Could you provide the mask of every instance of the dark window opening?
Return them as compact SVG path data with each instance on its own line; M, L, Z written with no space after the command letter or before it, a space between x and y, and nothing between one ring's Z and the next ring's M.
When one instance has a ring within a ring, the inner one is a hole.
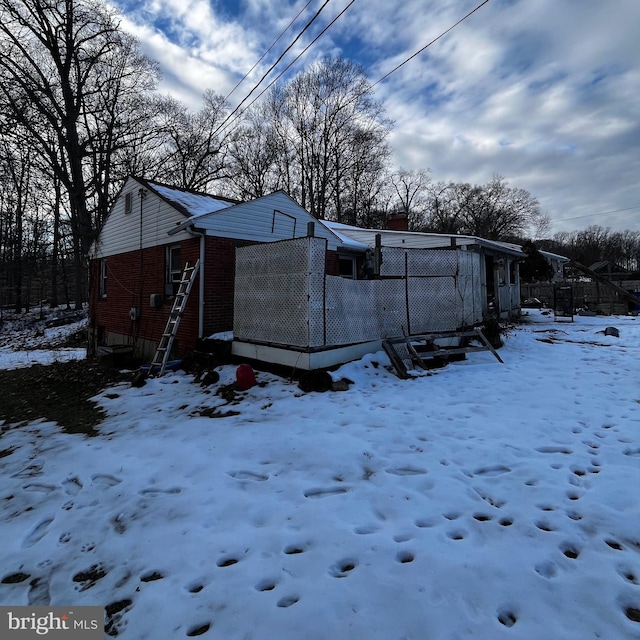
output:
M165 295L170 296L175 296L178 290L182 276L181 254L180 245L169 245L166 250L166 266L165 289Z
M509 284L517 284L518 280L517 271L517 264L516 260L509 260Z
M107 258L102 258L99 263L100 267L99 278L99 298L107 298Z
M356 279L356 261L354 257L339 256L338 265L338 272L340 276L345 278Z

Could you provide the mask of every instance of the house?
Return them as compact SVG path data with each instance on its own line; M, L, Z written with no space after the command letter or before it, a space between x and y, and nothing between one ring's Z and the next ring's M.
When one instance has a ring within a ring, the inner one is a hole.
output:
M174 355L181 356L195 348L199 340L216 333L232 330L235 256L238 247L256 243L265 243L308 235L310 222L314 224L316 236L326 239L328 250L326 269L331 273L338 273L341 257L366 249L350 239L341 239L334 232L320 224L291 198L281 191L247 202L240 202L188 191L135 177L129 177L117 198L90 252L91 280L90 305L90 345L95 353L101 344L111 348L122 347L147 360L151 358L164 330L185 263L193 264L200 258L199 272L183 315L174 344Z
M338 274L324 270L327 248L323 239L311 237L240 248L236 255L235 301L233 353L239 356L306 369L329 367L380 349L383 339L434 332L457 332L478 326L491 317L511 318L520 315L519 260L525 256L520 247L469 236L407 232L395 219L396 228L391 230L365 229L323 220L320 225L332 231L344 242L352 242L365 249L340 256Z
M394 229L381 230L365 229L327 221L327 226L343 236L370 246L375 242L376 235L380 235L382 248L415 249L456 249L473 252L481 256L482 269L479 275L482 292L483 315L486 317L493 313L504 319L520 315L520 293L519 260L525 257L521 247L513 244L483 239L474 236L412 232L400 228L401 224L396 223Z
M179 357L197 348L203 338L234 330L233 352L237 355L308 369L331 366L379 348L382 338L433 331L454 331L475 326L492 316L513 317L521 313L518 262L524 255L520 247L475 237L407 232L401 215L392 220L393 230L374 230L315 219L281 190L245 203L189 191L130 176L117 198L91 250L90 343L95 354L99 347L130 350L136 356L150 361L165 329L185 265L199 261L198 272L173 345L173 355Z

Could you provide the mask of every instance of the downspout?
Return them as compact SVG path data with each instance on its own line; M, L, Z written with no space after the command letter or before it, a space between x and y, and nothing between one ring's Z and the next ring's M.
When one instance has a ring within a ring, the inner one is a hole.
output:
M198 338L202 340L204 331L204 293L205 289L204 276L205 254L205 241L206 233L203 231L197 231L192 227L190 226L185 229L190 234L200 238L200 252L199 275L199 293L198 316Z

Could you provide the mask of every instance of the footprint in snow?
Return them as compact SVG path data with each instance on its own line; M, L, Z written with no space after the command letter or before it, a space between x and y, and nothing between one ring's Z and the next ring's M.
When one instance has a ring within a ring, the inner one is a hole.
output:
M373 534L379 531L380 527L376 525L366 525L362 526L359 526L354 529L354 533L358 535L368 535Z
M399 468L395 468L385 469L385 472L392 475L401 476L406 476L423 475L429 472L425 469L421 468L409 467L403 467Z
M141 490L138 492L140 495L147 496L170 495L180 494L183 489L176 487L168 489L150 488Z
M241 471L235 471L227 472L229 476L235 479L240 480L249 480L262 482L268 480L269 476L262 474L249 471Z
M320 498L335 495L343 494L349 492L351 488L345 487L331 487L327 488L317 488L306 490L303 495L307 498Z
M503 465L493 465L495 466L482 467L475 470L472 474L482 476L493 477L505 474L511 472L511 468L507 467Z
M551 454L558 453L568 455L572 455L573 451L567 447L561 446L545 446L534 449L540 453Z
M187 637L194 637L202 635L206 633L210 629L211 623L205 622L206 623L198 624L194 625L189 628L186 633Z
M16 478L32 478L37 476L41 474L43 464L35 464L27 467L11 475L11 477Z
M546 579L550 579L556 576L557 572L557 566L553 562L549 561L544 561L536 564L534 568L537 573Z
M255 585L255 589L261 592L265 592L274 590L278 583L278 580L270 578L267 578L260 581Z
M30 583L30 587L28 593L28 604L31 606L46 606L50 605L49 580L45 578L34 578Z
M22 548L26 548L31 547L38 543L46 534L50 525L54 521L54 516L47 516L34 526L28 534L24 537L22 544Z
M77 476L66 478L61 484L64 490L67 495L74 496L78 494L83 487L82 483Z
M113 475L107 474L94 474L91 478L93 482L99 486L110 487L120 484L123 481Z
M30 483L23 486L23 489L27 491L34 492L51 493L57 490L57 486L41 483Z
M277 603L277 606L281 608L287 608L293 605L299 601L299 597L296 595L292 595L280 599Z
M517 621L517 617L516 613L512 610L508 608L503 608L497 611L497 618L500 623L501 624L507 627L513 627Z
M347 558L340 561L332 566L329 571L330 575L337 578L342 578L346 577L356 568L358 564L356 560L351 558Z
M184 588L190 593L195 594L200 592L205 588L204 580L198 579L199 580L194 580L187 584Z

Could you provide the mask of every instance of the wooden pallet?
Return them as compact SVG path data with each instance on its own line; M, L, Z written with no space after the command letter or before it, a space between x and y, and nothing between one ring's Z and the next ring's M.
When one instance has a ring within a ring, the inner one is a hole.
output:
M386 339L382 343L383 348L389 357L398 377L402 379L410 378L408 362L411 368L419 367L423 369L429 368L425 360L440 358L446 359L452 355L480 351L490 351L500 363L505 363L500 356L484 335L480 328L461 331L443 332L437 332ZM436 341L450 338L455 338L476 340L480 344L469 344L462 346L447 348L436 346Z

